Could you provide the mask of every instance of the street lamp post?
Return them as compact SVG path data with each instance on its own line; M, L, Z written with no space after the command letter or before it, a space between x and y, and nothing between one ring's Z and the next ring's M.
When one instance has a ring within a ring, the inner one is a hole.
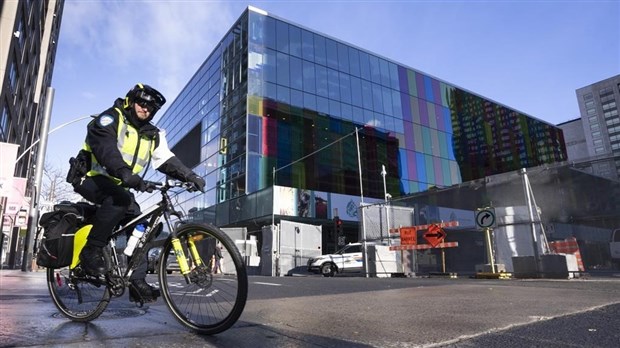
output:
M537 209L532 203L532 195L531 188L526 168L522 168L520 172L522 176L522 180L528 211L530 222L531 231L532 237L532 244L535 261L536 273L540 272L540 262L541 262L538 244L538 233L536 229L536 223L534 219L533 209Z
M386 173L385 165L382 165L382 170L380 174L381 174L383 178L384 193L384 197L386 204L388 200L387 188L386 190L386 177L387 171Z
M47 135L50 135L56 131L69 125L80 121L98 116L97 114L93 115L90 115L81 117L67 122L59 125L53 129L48 132L47 131ZM17 163L23 156L41 141L41 138L39 138L29 147L21 154L18 156L15 162Z
M385 165L382 165L382 169L381 174L383 178L384 194L385 203L386 215L387 237L388 241L388 245L391 245L390 236L389 237L390 230L390 226L389 209L388 205L389 203L389 199L391 196L387 193L386 182L386 177L387 173L385 167Z
M29 222L26 234L21 270L25 272L32 271L32 261L34 238L34 233L38 224L38 206L40 194L45 154L46 150L49 126L54 95L54 89L48 86L47 91L45 107L43 116L41 132L36 165L34 183L32 187L32 195L30 203Z

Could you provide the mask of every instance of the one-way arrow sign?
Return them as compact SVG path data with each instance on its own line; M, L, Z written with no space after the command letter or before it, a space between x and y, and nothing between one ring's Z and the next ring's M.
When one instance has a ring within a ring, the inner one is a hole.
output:
M431 224L423 236L433 248L439 245L445 238L446 237L446 233L442 228L435 224Z
M479 228L483 229L488 228L492 228L496 226L496 221L495 212L494 208L486 208L482 209L478 209L475 216L476 224Z

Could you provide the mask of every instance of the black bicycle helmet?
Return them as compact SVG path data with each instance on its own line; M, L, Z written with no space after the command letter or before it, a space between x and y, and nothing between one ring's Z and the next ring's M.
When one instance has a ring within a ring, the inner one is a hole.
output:
M137 101L143 102L147 104L151 107L151 117L165 104L166 100L164 96L160 92L148 85L140 83L137 83L127 94L125 100L124 107L128 108L131 106Z

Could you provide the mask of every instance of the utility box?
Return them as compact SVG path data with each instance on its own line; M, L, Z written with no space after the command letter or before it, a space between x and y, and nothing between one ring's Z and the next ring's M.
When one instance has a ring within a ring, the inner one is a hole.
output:
M256 236L250 236L250 240L238 240L240 239L235 240L235 244L239 250L244 261L246 266L254 267L259 266L260 258L257 248L257 243Z
M283 220L274 231L270 226L266 226L262 229L263 241L261 252L261 264L260 262L261 275L278 276L291 275L297 272L303 273L307 272L307 263L309 259L322 255L322 226L319 226Z
M369 277L391 277L395 273L399 273L399 263L397 259L397 252L389 250L389 246L379 245L367 245L367 261Z

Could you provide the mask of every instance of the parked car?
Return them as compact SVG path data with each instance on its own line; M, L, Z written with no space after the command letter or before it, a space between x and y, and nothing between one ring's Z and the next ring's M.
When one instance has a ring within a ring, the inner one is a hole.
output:
M162 251L162 247L154 247L149 250L147 254L147 273L156 273L158 268L159 260Z
M163 248L163 244L164 244L169 234L167 231L164 231L159 234L153 242L152 241L151 247L147 253L147 273L156 273L158 269L159 263L159 258L161 254Z
M309 259L307 265L308 271L321 274L326 277L333 277L336 273L353 272L363 272L364 267L362 249L363 248L362 243L350 243L333 254L322 255L318 257Z
M169 253L167 266L166 270L167 274L171 274L173 272L180 272L180 267L177 260L176 256L175 256L173 251L171 250Z

